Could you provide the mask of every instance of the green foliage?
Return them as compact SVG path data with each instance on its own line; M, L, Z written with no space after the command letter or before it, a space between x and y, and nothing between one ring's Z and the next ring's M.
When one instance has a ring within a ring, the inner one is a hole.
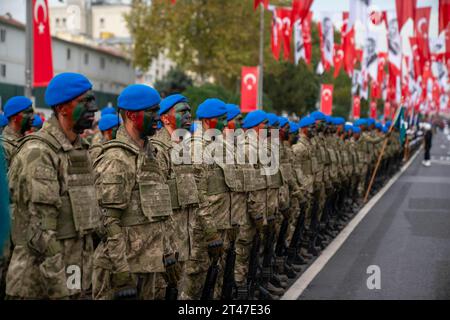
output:
M160 93L163 97L167 96L171 94L178 93L185 91L189 87L193 86L193 81L190 77L186 75L186 73L181 70L177 68L172 68L163 79L155 82L154 86Z
M194 114L198 106L198 105L208 98L212 98L212 97L220 99L226 102L226 103L230 103L239 104L240 98L232 92L227 90L221 86L210 84L206 84L201 86L195 87L190 87L186 89L183 93L189 100L193 112Z

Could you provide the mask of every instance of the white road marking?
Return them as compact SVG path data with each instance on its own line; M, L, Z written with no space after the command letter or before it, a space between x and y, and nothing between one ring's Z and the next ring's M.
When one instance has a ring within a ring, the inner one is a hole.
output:
M401 169L397 174L393 176L385 186L370 200L337 236L322 252L319 256L290 288L285 293L281 298L281 300L296 300L304 291L316 276L324 267L341 246L356 227L372 208L397 180L402 174L412 163L420 152L421 148L416 153Z

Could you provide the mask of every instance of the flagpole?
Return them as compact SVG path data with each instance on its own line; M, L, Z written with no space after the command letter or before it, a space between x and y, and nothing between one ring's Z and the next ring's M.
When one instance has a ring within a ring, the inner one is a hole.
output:
M32 0L26 0L26 27L25 25L26 31L25 47L26 52L25 71L25 82L24 95L30 98L32 97L32 77L33 63L32 59L33 55L33 23L32 4Z
M262 110L263 106L263 73L264 67L263 69L264 61L264 6L261 2L260 5L260 34L259 55L259 75L258 96L258 104L257 108Z

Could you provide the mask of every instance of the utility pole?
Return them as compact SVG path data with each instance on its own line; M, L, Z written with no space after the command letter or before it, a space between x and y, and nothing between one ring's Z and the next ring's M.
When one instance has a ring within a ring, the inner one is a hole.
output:
M26 51L25 72L25 86L24 95L29 98L33 97L32 96L32 85L33 67L33 63L32 59L33 55L33 23L32 4L32 0L26 0L26 41L25 46Z
M264 67L263 69L264 63L264 8L263 4L260 4L260 37L259 58L259 76L258 97L258 103L257 108L262 110L263 106L263 73Z

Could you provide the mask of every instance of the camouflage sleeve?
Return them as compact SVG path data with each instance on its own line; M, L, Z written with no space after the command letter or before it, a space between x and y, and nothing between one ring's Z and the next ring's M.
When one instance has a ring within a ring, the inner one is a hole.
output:
M103 214L102 219L107 234L105 242L110 259L112 262L114 272L122 272L129 271L129 268L126 257L126 241L122 229L120 220L123 210L127 208L134 182L134 176L130 171L129 165L119 158L110 157L113 159L105 160L96 167L97 177L96 186L97 186L99 201Z
M216 233L217 229L213 217L213 212L211 212L207 194L207 183L208 173L204 165L198 164L193 165L194 169L194 173L198 191L199 203L196 214L197 223L196 223L203 232L205 237L209 237Z
M366 142L373 144L377 144L383 141L384 141L385 137L375 136L365 135L364 139L365 139Z
M50 298L60 298L69 296L66 280L66 276L63 258L63 247L61 242L57 238L57 221L61 206L60 189L60 183L58 177L58 165L54 155L50 151L46 145L38 142L33 142L22 148L23 152L17 162L17 166L19 166L18 175L19 185L15 185L18 189L15 193L25 192L29 195L28 204L29 222L27 226L26 238L26 242L32 253L39 257L41 261L39 268L41 272L41 276L46 279L46 283L48 290L51 294Z

